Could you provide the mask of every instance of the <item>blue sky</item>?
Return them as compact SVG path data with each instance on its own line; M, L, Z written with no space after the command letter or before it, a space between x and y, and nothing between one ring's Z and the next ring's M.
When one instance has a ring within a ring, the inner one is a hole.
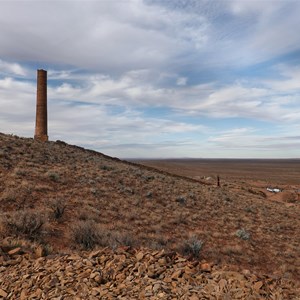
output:
M0 132L32 137L34 133L36 90L36 69L41 68L48 70L48 106L49 136L51 140L62 140L122 158L171 158L175 157L232 158L300 158L300 34L300 1L295 0L163 0L57 1L0 0Z

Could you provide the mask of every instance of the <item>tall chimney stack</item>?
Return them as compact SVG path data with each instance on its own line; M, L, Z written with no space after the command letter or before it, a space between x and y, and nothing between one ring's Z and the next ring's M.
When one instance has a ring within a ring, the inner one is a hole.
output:
M43 141L43 142L48 141L47 118L47 71L40 69L41 70L37 70L37 92L36 113L36 122L34 139L36 140Z

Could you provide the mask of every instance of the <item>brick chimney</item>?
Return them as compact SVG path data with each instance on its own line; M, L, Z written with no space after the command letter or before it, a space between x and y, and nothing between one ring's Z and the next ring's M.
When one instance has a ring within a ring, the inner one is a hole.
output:
M47 118L47 71L40 69L41 70L37 70L37 92L36 113L36 118L35 133L34 138L35 140L44 141L42 142L48 141Z

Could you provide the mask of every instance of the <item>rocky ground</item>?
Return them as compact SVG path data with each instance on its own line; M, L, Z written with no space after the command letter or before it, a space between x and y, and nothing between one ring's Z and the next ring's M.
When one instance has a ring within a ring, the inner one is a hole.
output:
M294 282L280 278L254 275L248 269L241 272L232 271L228 268L211 265L206 262L190 261L174 252L156 251L144 249L136 250L124 247L114 250L104 249L91 252L64 254L46 257L32 258L27 254L20 255L21 249L17 248L11 250L1 259L0 276L0 298L25 300L30 299L83 299L185 299L189 300L204 299L300 299Z
M300 207L298 201L286 203L270 201L261 194L244 186L229 182L219 187L178 175L174 175L136 164L123 161L61 142L42 143L26 138L0 134L0 247L0 297L10 299L77 299L140 299L144 298L155 299L214 299L299 299L300 259ZM90 252L97 248L101 252Z

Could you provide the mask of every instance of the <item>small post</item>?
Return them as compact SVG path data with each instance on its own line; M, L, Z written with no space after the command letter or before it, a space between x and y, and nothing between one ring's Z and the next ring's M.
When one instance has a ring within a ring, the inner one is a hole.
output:
M36 112L36 116L35 133L34 138L35 140L44 141L42 142L48 141L48 137L47 114L47 71L40 69L41 70L37 70L37 91Z
M221 176L217 175L217 186L220 187L220 177Z

